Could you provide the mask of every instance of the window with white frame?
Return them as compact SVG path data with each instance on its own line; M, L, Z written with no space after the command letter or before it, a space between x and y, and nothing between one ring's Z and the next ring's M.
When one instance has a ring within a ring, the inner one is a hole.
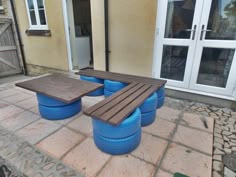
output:
M34 30L41 29L47 29L47 22L45 9L44 0L26 0L27 9L29 20L30 25L30 29L36 29Z

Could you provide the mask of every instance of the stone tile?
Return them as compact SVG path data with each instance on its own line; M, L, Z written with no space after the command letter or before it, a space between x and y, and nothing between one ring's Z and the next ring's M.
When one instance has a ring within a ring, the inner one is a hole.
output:
M62 120L56 120L53 122L58 123L62 125L65 125L77 118L83 114L81 110L81 112L77 114L76 115L66 119Z
M9 105L11 106L8 106L4 108L0 109L0 116L1 114L0 118L0 121L2 121L18 114L24 111L24 109L18 107L13 105Z
M74 146L78 143L84 139L84 136L80 134L75 133L67 128L62 128L56 132L40 142L37 146L38 147L44 151L58 158L60 158Z
M167 141L161 139L145 133L142 134L142 139L140 144L138 148L134 151L131 153L135 156L145 160L156 165L158 165L162 156L163 155L165 150L168 143Z
M38 105L38 103L37 98L33 96L33 97L26 99L22 101L16 103L16 105L25 109L29 109Z
M179 125L178 129L174 136L173 141L178 142L193 148L206 153L211 154L212 154L212 147L213 139L213 135L206 132L201 131L189 128Z
M211 157L205 155L189 149L179 145L172 143L170 145L166 155L163 161L161 168L165 169L173 173L178 172L179 172L188 176L195 177L211 177L212 159Z
M49 121L41 118L41 119L23 128L16 132L16 134L22 137L32 144L35 144L47 136L61 127L61 125L53 122L54 121Z
M155 177L173 177L173 174L171 174L160 169L157 173Z
M6 102L0 100L0 109L1 109L6 107L10 105Z
M31 111L39 115L40 115L38 107L38 106L39 105L35 106L29 109Z
M87 138L87 139L77 146L64 157L63 161L67 164L71 166L73 168L77 170L83 174L90 177L94 177L101 169L109 159L110 157L110 155L104 153L99 150L95 145L92 138Z
M1 122L1 125L11 131L16 131L29 124L39 119L40 118L39 115L33 113L28 111L23 111L25 112L22 112L12 117Z
M192 113L184 113L182 121L181 120L180 124L193 127L197 128L213 133L214 121L214 119L209 117L206 117L206 119L208 127L207 130L204 126L204 124L202 120L201 119L201 115L199 115Z
M23 93L21 93L7 97L2 100L4 101L15 104L18 102L25 100L31 97L34 97L30 94L28 94L21 92Z
M150 164L147 163L129 155L125 156L114 156L108 163L98 176L99 177L143 177L152 177L155 171L155 167Z
M15 87L15 90L27 93L27 94L36 95L36 93L32 91L18 87Z
M159 119L157 118L154 123L149 126L143 128L144 131L161 137L169 139L171 135L176 125L177 124L168 121L162 120L164 119Z
M90 97L86 96L82 98L82 109L85 110L99 102L101 102L99 101L103 99L96 99L96 97Z
M14 95L20 93L20 91L13 89L10 89L6 90L0 91L0 99Z
M93 128L92 127L92 121L91 117L89 117L85 115L82 114L82 115L77 118L68 124L67 126L77 131L87 135L91 134Z
M167 120L174 122L176 122L176 120L177 120L180 113L180 111L175 109L170 108L165 106L163 106L163 107L157 110L157 117L162 119Z

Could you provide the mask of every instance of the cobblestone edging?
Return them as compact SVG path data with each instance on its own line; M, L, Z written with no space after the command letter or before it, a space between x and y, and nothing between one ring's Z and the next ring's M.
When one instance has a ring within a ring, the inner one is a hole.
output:
M215 119L214 133L213 154L213 166L212 177L220 177L225 175L224 169L224 165L222 161L223 156L226 154L236 154L236 113L229 109L225 108L218 108L214 106L205 105L205 104L194 103L190 106L188 111L196 113L206 117L211 117Z
M39 150L32 145L25 141L8 131L4 128L0 126L0 155L6 165L11 166L7 168L13 169L15 175L16 172L19 177L23 176L34 177L69 177L67 176L74 177L85 177L80 174L66 166L61 162L57 160L50 157Z

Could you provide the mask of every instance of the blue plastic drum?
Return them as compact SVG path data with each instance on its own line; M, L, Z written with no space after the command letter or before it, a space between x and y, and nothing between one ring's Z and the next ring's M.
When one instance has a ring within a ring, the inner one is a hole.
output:
M138 108L128 117L120 124L116 126L108 124L108 123L95 119L92 120L93 124L93 130L95 133L107 138L122 138L127 137L133 134L138 131L141 127L141 113L139 109Z
M161 97L165 96L165 86L163 86L156 91L157 95L157 97Z
M80 76L80 79L86 81L93 82L97 83L104 84L104 80L102 79L97 78L93 77L84 76ZM100 88L88 94L87 96L100 96L104 94L104 89L102 88Z
M104 89L105 89L110 92L114 92L113 93L118 91L122 89L128 85L125 83L120 82L118 81L108 80L104 80Z
M120 155L129 153L135 149L137 148L140 143L141 139L141 127L137 132L130 136L123 138L116 139L110 138L106 138L100 135L95 132L93 132L93 135L94 141L97 147L102 151L109 154L114 155Z
M158 109L162 107L164 103L165 97L165 96L161 97L158 97L157 105L156 109Z
M154 92L151 96L147 98L145 102L139 107L141 112L142 113L151 112L149 111L154 111L156 109L157 101L157 94Z
M150 112L144 113L141 114L141 126L144 127L150 125L155 121L156 113L156 108L155 110Z
M53 98L47 96L43 94L37 93L36 92L37 99L39 104L45 106L54 107L67 105L67 103L63 102Z
M71 117L75 115L81 111L81 100L79 100L75 102L74 103L62 106L54 107L45 106L40 104L38 104L39 110L40 113L43 118L50 120L60 120L65 119Z
M104 94L105 98L106 98L114 94L116 92L111 92L105 89L104 90Z

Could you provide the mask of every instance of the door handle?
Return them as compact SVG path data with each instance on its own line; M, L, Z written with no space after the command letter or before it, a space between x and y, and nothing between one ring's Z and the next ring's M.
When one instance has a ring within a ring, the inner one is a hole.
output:
M196 26L195 24L193 29L187 29L184 31L189 31L193 32L192 36L192 40L196 39L195 38L196 31L197 25Z
M202 25L200 37L200 41L201 39L202 41L204 32L208 32L213 30L208 29L204 29L205 27L205 25Z

